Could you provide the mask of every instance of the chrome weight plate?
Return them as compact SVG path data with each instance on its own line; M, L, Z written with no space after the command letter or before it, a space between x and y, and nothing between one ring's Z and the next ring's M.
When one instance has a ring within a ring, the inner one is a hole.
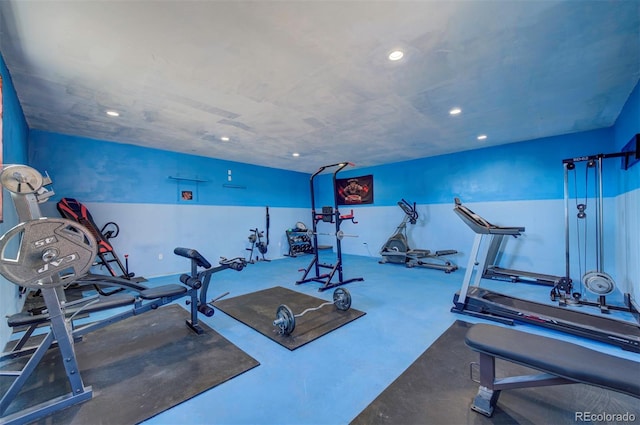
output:
M72 221L60 218L43 218L24 222L11 229L0 237L0 274L13 283L20 286L39 289L45 286L58 286L65 285L84 275L89 271L97 253L97 244L93 235L84 227Z
M36 170L25 165L10 165L5 167L0 174L0 183L9 191L20 194L25 194L34 193L43 186L43 176Z
M583 277L583 282L585 286L588 290L594 294L599 295L607 295L614 291L615 287L615 284L612 277L607 274L608 273L593 271L588 271Z

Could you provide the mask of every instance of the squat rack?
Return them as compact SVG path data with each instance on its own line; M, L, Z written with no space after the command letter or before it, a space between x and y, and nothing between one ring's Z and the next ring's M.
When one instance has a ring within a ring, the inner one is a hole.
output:
M353 209L349 215L341 215L338 206L338 194L336 189L337 181L337 174L349 165L354 166L355 164L348 162L342 162L334 164L322 166L311 176L310 181L311 208L312 220L313 259L306 269L302 279L297 281L296 284L300 284L315 281L324 284L319 288L319 292L356 281L364 281L362 277L353 278L345 280L343 276L342 259L341 240L345 234L339 229L343 220L351 220L352 223L357 224L354 218ZM322 221L335 224L335 234L331 234L336 237L337 257L335 264L327 264L319 262L318 237L317 225L318 221ZM332 182L334 202L334 207L322 207L322 212L318 215L315 205L315 200L314 179L325 170L332 167L337 167L332 176ZM324 268L331 269L329 273L321 273L319 268ZM311 277L307 277L313 268L315 271L315 276ZM338 280L332 283L332 281L336 272L338 272Z

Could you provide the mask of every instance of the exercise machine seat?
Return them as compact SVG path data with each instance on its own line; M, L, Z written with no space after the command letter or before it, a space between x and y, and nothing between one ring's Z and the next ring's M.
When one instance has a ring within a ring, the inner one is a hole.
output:
M574 381L617 391L640 399L640 363L610 355L567 342L498 326L483 324L475 324L466 334L465 343L473 350L539 370L554 375Z
M161 286L147 289L139 293L140 297L147 300L161 298L166 297L170 297L183 294L187 292L187 288L181 285L175 284L169 284Z

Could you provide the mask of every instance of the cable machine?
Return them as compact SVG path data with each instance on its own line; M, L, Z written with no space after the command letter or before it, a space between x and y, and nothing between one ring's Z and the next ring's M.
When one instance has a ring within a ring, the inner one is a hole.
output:
M341 245L341 240L346 236L340 228L342 221L349 220L356 225L357 223L354 219L353 209L349 215L341 215L338 206L338 196L336 188L337 182L337 174L349 165L354 167L354 164L349 162L343 162L320 167L310 178L311 209L312 219L312 231L308 233L312 236L313 244L313 259L305 271L302 279L297 281L296 285L313 281L324 284L319 288L319 292L356 281L364 281L362 277L353 278L345 280L343 274L343 267ZM317 236L318 234L317 223L320 221L335 224L335 233L326 233L336 237L337 257L335 264L330 264L320 263L318 257L319 253ZM332 176L332 182L334 201L334 206L323 206L320 214L316 211L315 202L314 178L327 169L337 167ZM321 268L330 269L330 273L321 273ZM337 271L338 277L337 281L332 281ZM313 269L316 276L308 277Z
M612 277L605 272L604 261L604 206L603 183L603 159L622 158L622 168L627 169L629 165L629 157L633 152L618 152L620 153L601 154L572 158L563 160L564 174L565 228L565 245L566 281L570 282L571 268L571 239L570 174L573 174L573 192L576 210L575 217L575 230L576 242L578 250L579 290L571 292L572 287L562 288L554 287L551 293L552 300L559 300L561 304L575 304L599 307L602 313L607 313L610 309L637 313L636 309L632 304L630 294L624 293L624 306L608 305L605 297L615 291L615 283ZM577 171L576 167L578 163L584 163L585 178L584 199L579 199ZM594 249L592 257L596 267L588 271L588 247L592 242ZM589 301L584 297L583 287L599 298L597 302ZM590 207L590 190L596 207ZM594 217L594 223L589 227L588 217ZM590 228L594 230L593 238L589 239Z

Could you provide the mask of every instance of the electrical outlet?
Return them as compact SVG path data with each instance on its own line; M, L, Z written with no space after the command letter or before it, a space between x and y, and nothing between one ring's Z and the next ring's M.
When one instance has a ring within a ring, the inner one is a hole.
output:
M158 254L158 259L161 260L163 260L163 254L161 253Z

